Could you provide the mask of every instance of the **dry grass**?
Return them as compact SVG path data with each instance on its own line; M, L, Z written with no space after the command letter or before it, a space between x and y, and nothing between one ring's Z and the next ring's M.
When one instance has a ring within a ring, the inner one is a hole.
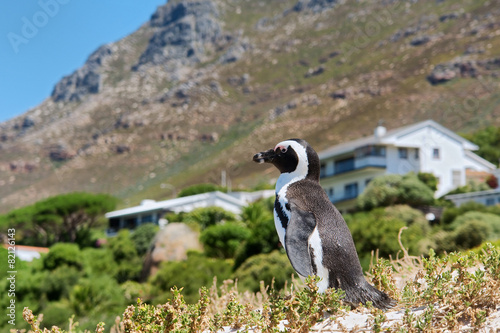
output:
M280 292L269 286L262 285L259 293L239 292L235 281L228 280L218 289L214 283L210 289L200 288L200 298L197 304L186 304L180 290L172 288L172 300L162 305L145 304L139 299L136 305L129 306L109 331L118 333L129 332L210 332L226 330L238 330L260 332L276 332L284 330L291 332L330 331L420 332L443 331L477 331L486 326L489 315L496 312L500 299L500 250L489 244L480 251L464 253L454 253L439 257L432 253L427 258L410 256L404 251L402 258L390 259L377 259L368 275L372 283L399 301L397 307L386 313L369 306L352 310L341 301L343 295L341 291L330 290L324 294L317 294L316 279L311 278L306 281L307 288L297 287L297 280ZM51 332L46 329L40 329L40 317L35 317L27 307L24 312L24 318L30 325L33 332ZM353 329L343 325L341 320L354 315L366 316L363 326ZM72 322L67 332L78 332L77 326ZM105 332L102 322L96 327L96 332ZM400 314L397 320L388 317L395 312ZM65 332L55 326L52 332Z

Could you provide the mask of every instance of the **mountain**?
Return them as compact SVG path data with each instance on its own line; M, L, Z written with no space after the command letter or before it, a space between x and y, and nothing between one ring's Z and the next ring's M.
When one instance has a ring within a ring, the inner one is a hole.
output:
M255 186L277 176L272 168L256 167L251 161L252 153L271 147L281 140L292 137L305 138L317 149L370 134L382 118L389 129L430 118L455 131L466 133L488 125L500 125L500 7L492 0L424 0L416 1L377 0L355 1L331 0L280 0L269 1L219 0L172 1L157 9L148 21L132 34L116 42L102 46L90 55L84 65L59 81L47 99L21 116L0 124L0 213L56 194L74 191L106 192L121 198L123 207L145 198L164 199L187 185L203 182L220 182L221 171L225 169L233 188Z

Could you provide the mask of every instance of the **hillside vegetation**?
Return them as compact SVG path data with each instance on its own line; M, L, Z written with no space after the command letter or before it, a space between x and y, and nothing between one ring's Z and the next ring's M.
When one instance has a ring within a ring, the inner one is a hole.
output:
M469 134L480 128L500 125L499 81L500 61L500 9L494 1L480 0L436 1L361 1L281 0L271 1L221 0L173 1L158 9L145 24L129 36L101 47L91 54L84 66L60 80L46 100L23 115L0 124L0 213L56 194L78 191L112 194L122 199L120 206L129 206L145 198L163 199L193 183L219 183L221 169L226 171L233 188L248 187L267 182L276 176L271 169L256 169L250 160L253 153L265 149L286 138L299 137L307 139L317 151L334 144L371 134L378 121L383 118L388 129L430 118L455 131Z

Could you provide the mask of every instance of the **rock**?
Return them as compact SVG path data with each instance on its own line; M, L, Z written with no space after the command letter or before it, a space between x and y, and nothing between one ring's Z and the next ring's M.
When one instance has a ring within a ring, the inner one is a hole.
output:
M105 61L113 52L110 45L103 45L91 54L84 65L70 75L63 77L55 86L51 95L53 101L57 102L62 101L66 102L71 101L80 101L85 95L98 93L101 88L101 76L100 71L102 66Z
M306 74L304 75L306 78L322 74L325 70L325 67L322 65L319 66L315 68L309 68Z
M126 145L117 145L113 147L113 151L118 154L122 154L128 152L132 151L131 150L130 146Z
M21 127L22 129L26 129L34 126L35 125L34 121L30 118L29 117L25 117L22 122Z
M336 0L299 0L296 5L292 8L293 11L300 12L306 10L308 10L314 13L319 13L332 8L340 1Z
M143 267L142 279L144 280L149 276L154 275L157 271L161 263L165 261L179 261L187 259L187 252L190 250L195 250L202 251L202 247L199 241L199 233L192 230L185 223L169 223L163 229L158 232L153 241L151 247L147 252Z
M229 47L227 51L219 58L219 63L224 64L225 64L238 61L249 48L249 43L246 41L241 41L235 43Z
M60 144L54 144L49 147L49 151L48 154L49 158L53 161L62 162L67 161L71 159L75 156L75 154L69 151L64 145Z
M431 41L431 37L428 35L421 35L423 36L418 36L413 38L410 42L410 45L415 46L423 45Z
M140 57L138 62L133 68L133 70L138 70L143 66L147 64L156 65L165 64L170 62L173 67L180 64L184 65L197 63L205 53L205 49L204 44L209 43L215 44L218 39L222 38L222 32L220 24L217 18L219 15L218 9L213 1L206 0L192 1L170 2L158 8L151 18L150 25L159 29L150 40L146 49Z
M446 82L456 78L464 78L468 77L475 78L481 75L499 76L498 70L500 70L500 58L496 58L481 60L468 59L463 57L459 57L447 63L442 63L435 66L431 73L427 76L427 80L434 85Z
M444 14L439 17L439 21L442 22L443 22L450 20L456 19L460 16L459 15L458 13L447 13L449 14Z

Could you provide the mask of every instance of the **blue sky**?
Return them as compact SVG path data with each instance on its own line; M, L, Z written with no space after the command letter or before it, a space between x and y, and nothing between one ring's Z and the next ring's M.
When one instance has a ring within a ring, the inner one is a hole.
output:
M101 45L118 40L134 31L147 21L158 6L164 4L167 0L124 0L120 1L98 0L34 0L30 1L0 1L0 123L21 114L40 103L49 96L54 86L62 77L71 73L82 65L90 54Z

